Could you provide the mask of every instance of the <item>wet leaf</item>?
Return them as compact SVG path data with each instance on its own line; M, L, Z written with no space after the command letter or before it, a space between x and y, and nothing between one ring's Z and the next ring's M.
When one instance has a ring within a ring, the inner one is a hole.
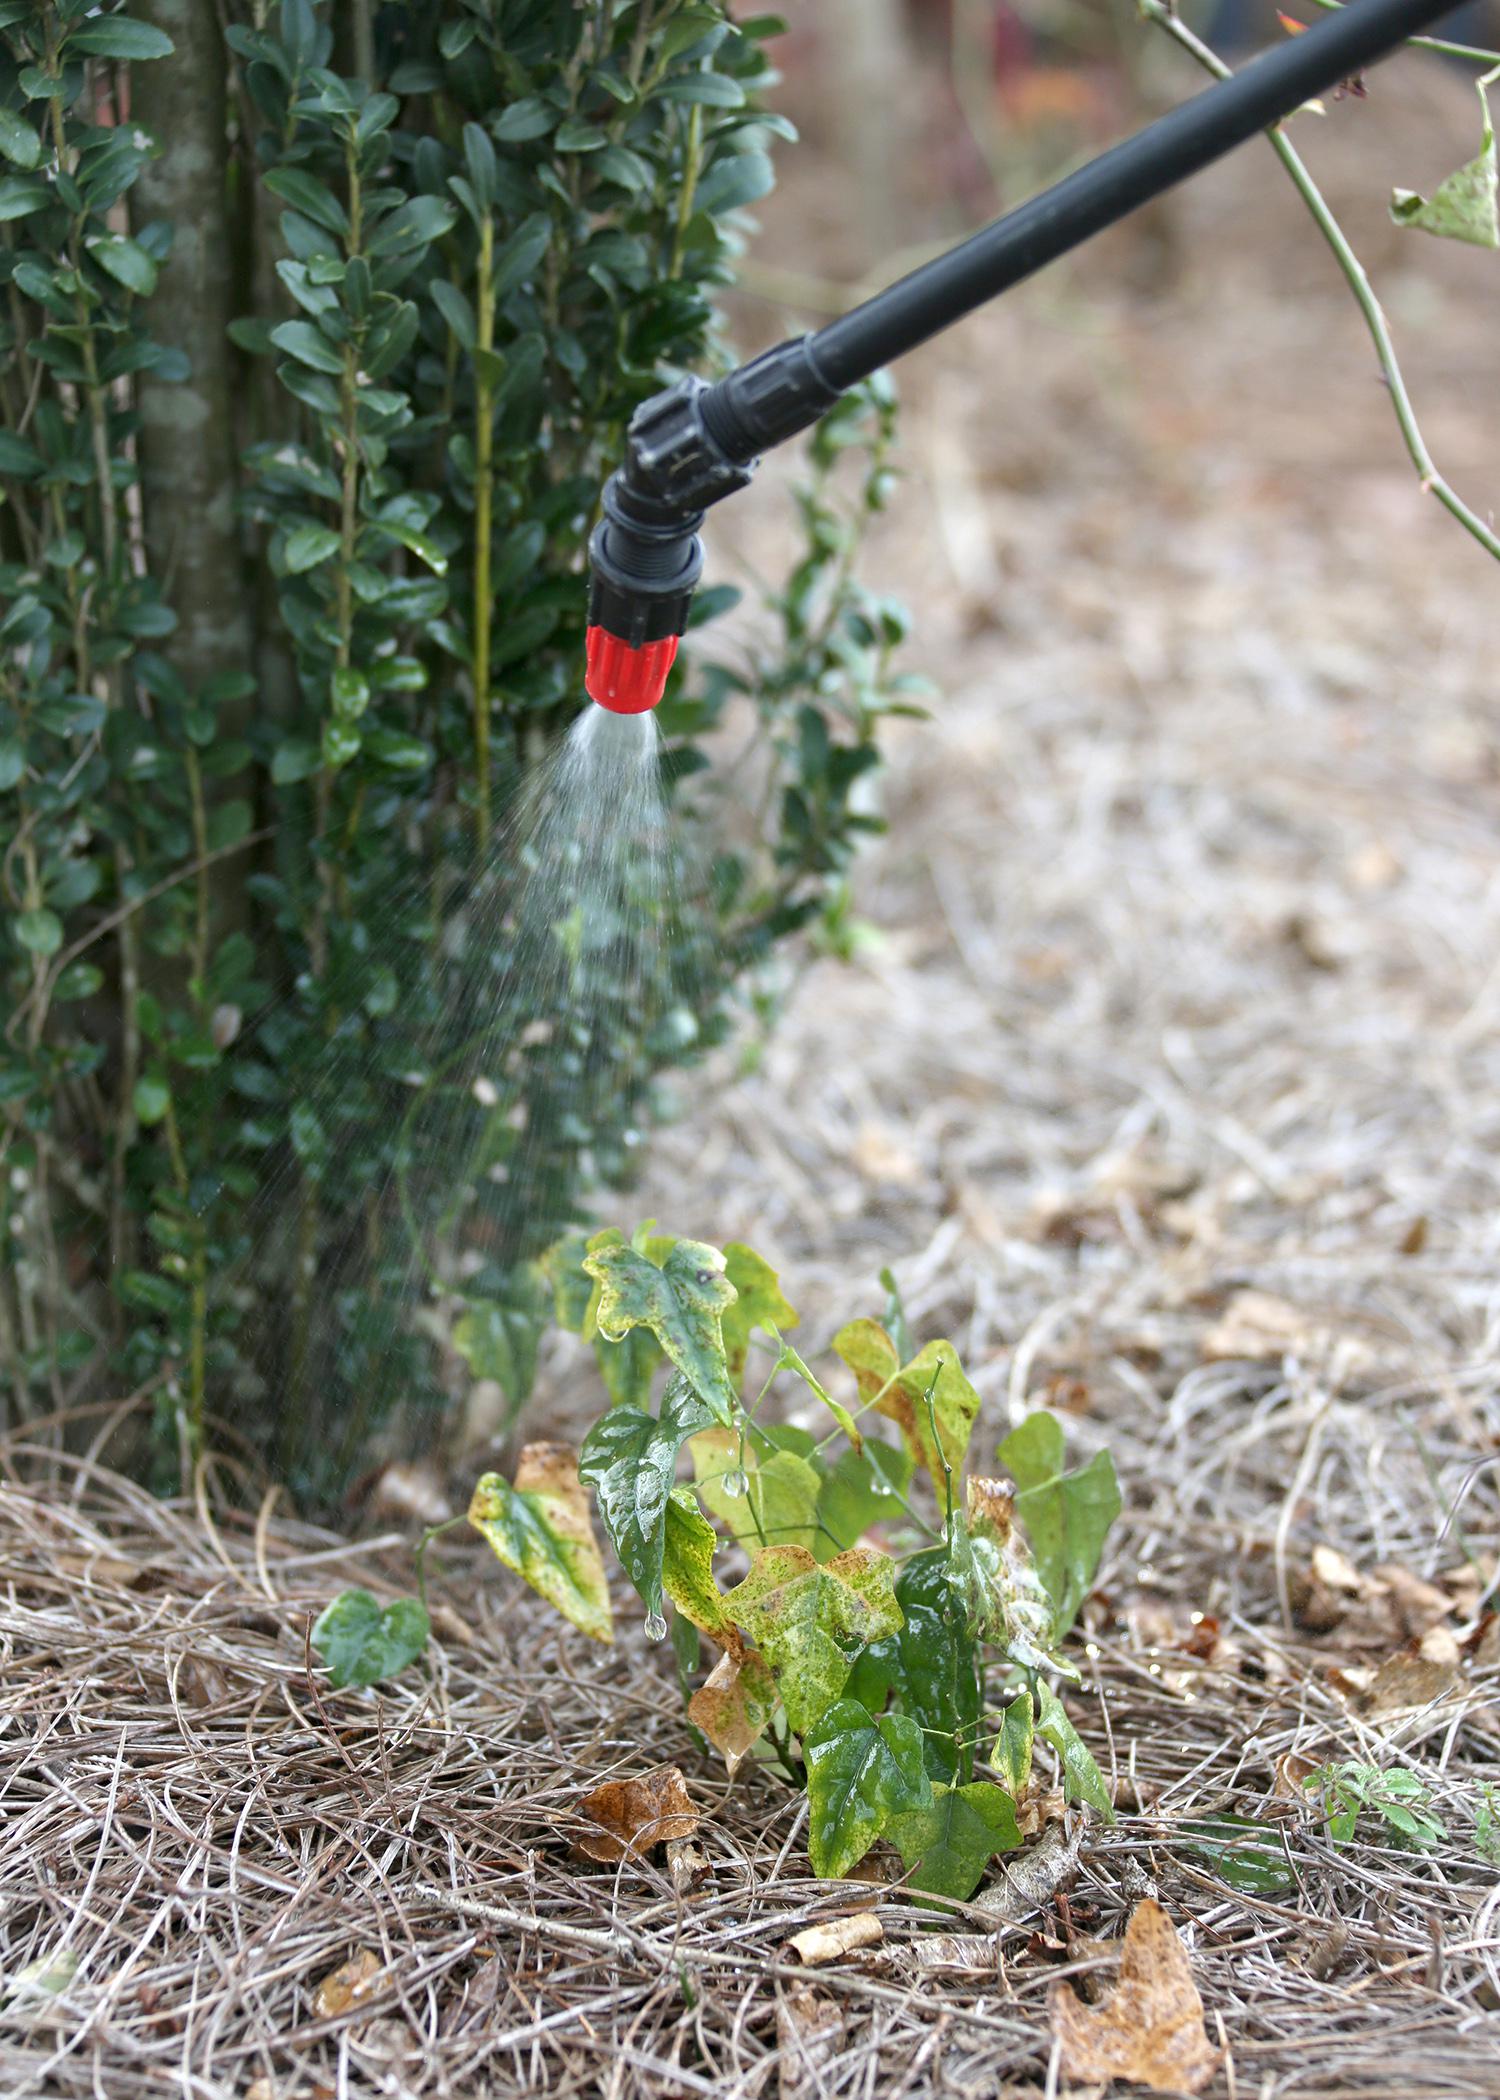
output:
M1057 1696L1044 1681L1037 1684L1039 1704L1034 1730L1057 1754L1061 1763L1064 1789L1069 1800L1082 1802L1093 1809L1108 1822L1114 1822L1114 1810L1103 1776Z
M364 1687L392 1678L422 1653L431 1631L428 1613L416 1598L397 1598L382 1608L375 1597L360 1587L343 1592L326 1607L312 1629L311 1642L323 1659L335 1688Z
M805 1547L782 1545L758 1553L745 1580L725 1596L737 1623L748 1629L776 1672L778 1688L793 1729L804 1735L838 1698L849 1676L855 1648L897 1631L903 1621L893 1590L894 1566L886 1556L867 1548L855 1548L820 1566Z
M1062 2078L1082 2083L1122 2079L1162 2093L1199 2093L1212 2079L1220 2061L1204 2030L1202 2002L1192 1976L1187 1954L1168 1916L1153 1899L1139 1903L1126 1930L1118 1985L1101 2005L1086 2006L1066 1983L1055 1984L1047 1997L1053 2031L1061 2047Z
M1442 181L1429 200L1412 191L1396 188L1390 202L1390 216L1397 224L1490 249L1500 248L1500 210L1497 206L1497 166L1496 143L1484 83L1476 82L1483 113L1482 147L1476 157Z
M1004 1710L988 1762L1013 1800L1020 1801L1028 1784L1031 1772L1034 1734L1034 1707L1030 1691L1024 1688Z
M857 1544L872 1526L899 1520L903 1512L903 1501L915 1468L909 1455L875 1436L864 1436L861 1449L844 1451L822 1479L815 1512L818 1533L813 1550L824 1558Z
M712 1428L692 1437L691 1446L697 1489L704 1504L747 1550L786 1544L816 1550L819 1541L818 1503L823 1481L816 1467L799 1453L788 1449L766 1448L758 1458L734 1430Z
M1101 1452L1083 1468L1064 1473L1064 1433L1055 1417L1044 1411L1030 1415L1000 1446L999 1457L1018 1485L1014 1509L1025 1530L1039 1574L1054 1604L1054 1632L1059 1636L1071 1626L1093 1582L1108 1532L1123 1506L1109 1452Z
M774 1674L761 1656L743 1647L739 1654L727 1650L700 1689L689 1699L688 1716L723 1758L731 1777L768 1725L776 1707L778 1694Z
M807 1772L809 1855L815 1874L836 1879L848 1873L897 1817L931 1807L932 1791L924 1766L921 1730L915 1721L899 1715L874 1717L856 1701L844 1698L831 1705L802 1739Z
M494 1472L480 1477L467 1515L500 1559L576 1626L602 1643L612 1642L612 1616L602 1559L589 1519L586 1495L578 1474L577 1456L569 1446L537 1442L522 1449L514 1486Z
M580 1803L580 1812L599 1829L575 1835L573 1848L588 1859L611 1864L628 1855L642 1858L657 1844L692 1838L701 1819L693 1806L683 1774L677 1766L663 1765L638 1778L609 1782L591 1791Z
M380 1955L371 1950L361 1950L323 1978L313 1996L313 2012L318 2019L336 2018L356 2007L371 1994L376 1980L383 1972L385 1966Z
M740 1654L744 1644L713 1575L713 1558L720 1541L711 1523L703 1515L691 1489L677 1486L670 1491L664 1516L661 1587L681 1613L731 1653Z
M955 1786L936 1785L930 1808L893 1820L887 1833L902 1855L911 1888L966 1901L977 1889L992 1856L1019 1848L1022 1842L1012 1800L999 1786L982 1780Z
M717 1421L727 1425L735 1419L739 1399L725 1359L722 1317L736 1297L726 1272L725 1256L706 1244L682 1239L671 1247L660 1267L617 1236L599 1235L591 1244L583 1265L601 1286L594 1322L606 1340L619 1342L634 1329L646 1327Z
M904 1564L894 1587L904 1621L895 1637L897 1685L903 1711L921 1727L925 1767L932 1779L950 1782L972 1776L973 1746L983 1706L974 1631L963 1588L955 1580L950 1551L945 1545L916 1554Z
M748 1357L750 1335L754 1329L777 1336L799 1325L799 1316L781 1291L778 1274L757 1254L743 1243L729 1243L724 1250L727 1278L736 1291L736 1300L722 1312L722 1332L729 1374L738 1385Z
M668 1505L682 1444L713 1419L711 1411L680 1375L667 1384L659 1419L631 1407L614 1406L601 1417L585 1438L579 1458L579 1477L594 1488L602 1522L649 1615L659 1619L663 1604L663 1566Z

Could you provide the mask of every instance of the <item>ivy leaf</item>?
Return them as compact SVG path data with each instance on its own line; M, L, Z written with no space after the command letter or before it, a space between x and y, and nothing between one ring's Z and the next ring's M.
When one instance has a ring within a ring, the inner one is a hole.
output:
M723 1342L730 1376L737 1384L742 1376L748 1355L750 1333L756 1329L776 1335L799 1325L799 1317L781 1291L778 1275L760 1256L743 1243L729 1243L724 1250L726 1274L736 1293L736 1300L725 1308L722 1317Z
M731 1777L769 1723L778 1701L775 1677L762 1656L744 1648L739 1654L727 1650L688 1704L688 1717L722 1756Z
M945 1477L944 1460L955 1475L961 1472L980 1398L966 1378L952 1344L944 1339L928 1343L909 1363L901 1366L894 1343L879 1322L863 1319L848 1324L834 1339L834 1350L855 1374L862 1400L899 1427L905 1446L915 1462L926 1467L941 1493ZM937 1442L931 1430L935 1418Z
M311 1631L311 1642L325 1661L331 1682L336 1688L369 1686L395 1676L424 1651L431 1628L426 1608L415 1598L397 1598L382 1608L374 1596L360 1587L341 1592L324 1610Z
M852 1666L852 1649L898 1631L902 1616L893 1592L893 1563L884 1555L865 1548L853 1549L821 1567L806 1548L791 1545L768 1548L755 1556L749 1575L725 1596L726 1607L751 1634L776 1671L778 1687L792 1727L801 1735L814 1726L843 1690Z
M998 1853L1019 1849L1022 1841L1011 1799L1000 1787L982 1780L956 1786L935 1786L931 1808L894 1819L887 1832L901 1854L911 1888L966 1901L978 1887L990 1859Z
M903 1710L922 1728L925 1767L934 1781L968 1780L973 1768L973 1749L983 1705L974 1629L963 1587L955 1581L950 1547L941 1546L916 1554L906 1562L895 1585L895 1598L904 1618L896 1637L897 1685Z
M803 1738L809 1808L809 1856L815 1874L834 1879L848 1874L880 1835L906 1817L920 1818L931 1811L932 1789L923 1765L921 1732L914 1722L901 1716L874 1717L854 1699L842 1699L828 1708Z
M1063 1473L1064 1435L1060 1422L1042 1410L1029 1416L1001 1445L998 1456L1019 1486L1014 1508L1025 1529L1040 1575L1054 1606L1054 1634L1059 1637L1072 1625L1096 1575L1108 1531L1123 1507L1110 1453L1102 1450L1086 1467Z
M611 1244L603 1234L591 1244L582 1266L602 1286L594 1319L601 1335L617 1343L638 1326L648 1328L715 1420L727 1425L736 1418L738 1395L727 1368L721 1322L723 1313L734 1301L734 1287L727 1278L725 1256L707 1244L686 1240L675 1242L660 1267L615 1235Z
M704 1504L748 1550L787 1543L815 1551L819 1537L817 1507L823 1477L804 1455L788 1449L767 1449L759 1459L745 1447L737 1431L715 1427L694 1436L691 1445L697 1489Z
M1113 1805L1100 1770L1067 1714L1059 1698L1044 1681L1037 1680L1038 1706L1034 1732L1054 1749L1060 1759L1065 1794L1069 1801L1080 1801L1092 1808L1108 1823L1115 1821Z
M692 1490L684 1486L671 1488L664 1515L661 1587L682 1614L731 1653L744 1654L744 1644L713 1575L713 1558L720 1541L711 1523L703 1516Z
M502 1561L587 1635L608 1645L612 1640L612 1616L603 1563L590 1522L576 1454L566 1445L534 1442L521 1450L514 1487L498 1474L485 1474L477 1483L467 1517Z
M1483 113L1482 149L1476 157L1442 181L1429 200L1412 191L1396 188L1391 197L1390 215L1396 224L1490 249L1500 248L1500 208L1497 204L1497 157L1495 136L1483 81L1476 83Z
M580 1449L579 1477L594 1488L602 1522L652 1621L661 1622L667 1514L679 1453L684 1442L713 1418L702 1401L680 1375L668 1383L659 1419L629 1406L614 1406L593 1426Z
M1004 1709L989 1761L1005 1789L1015 1802L1021 1799L1029 1781L1032 1763L1035 1710L1030 1690L1023 1687L1015 1699Z

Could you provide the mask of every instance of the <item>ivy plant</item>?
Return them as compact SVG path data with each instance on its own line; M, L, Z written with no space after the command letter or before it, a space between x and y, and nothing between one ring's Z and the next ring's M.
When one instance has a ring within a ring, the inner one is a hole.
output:
M798 1322L775 1274L750 1248L674 1239L647 1227L566 1240L548 1259L560 1320L593 1345L610 1403L578 1447L528 1445L513 1481L488 1473L477 1484L468 1518L502 1560L589 1637L613 1639L613 1606L589 1502L645 1610L650 1635L672 1635L692 1721L733 1770L749 1756L767 1761L807 1789L810 1862L819 1875L846 1876L880 1838L896 1848L913 1888L966 1900L996 1855L1017 1849L1037 1744L1053 1752L1063 1793L1109 1819L1110 1794L1055 1685L1076 1677L1062 1644L1093 1581L1120 1496L1107 1453L1070 1469L1060 1422L1044 1411L1029 1416L998 1448L1003 1474L969 1470L979 1400L948 1341L914 1346L894 1292L883 1319L858 1318L836 1334L826 1383L784 1338ZM802 1420L771 1420L772 1395L794 1397Z

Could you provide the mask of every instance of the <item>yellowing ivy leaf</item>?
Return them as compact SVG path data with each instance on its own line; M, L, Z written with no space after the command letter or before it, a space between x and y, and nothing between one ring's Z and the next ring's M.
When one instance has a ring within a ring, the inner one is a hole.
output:
M711 1523L703 1516L692 1490L686 1487L672 1488L665 1510L661 1580L665 1593L687 1619L735 1656L744 1652L744 1644L713 1575L713 1558L719 1539Z
M848 1679L855 1649L896 1631L903 1621L893 1590L894 1566L886 1556L867 1548L852 1548L821 1567L806 1548L794 1545L771 1548L756 1554L749 1575L725 1597L726 1606L753 1637L776 1671L778 1688L792 1726L800 1735L814 1725L838 1697Z
M765 1659L742 1645L740 1654L726 1651L701 1688L693 1694L688 1706L689 1718L721 1754L731 1777L769 1723L777 1703L776 1680Z
M1024 1688L1002 1712L999 1729L991 1753L990 1764L1013 1801L1021 1802L1031 1774L1034 1733L1034 1706L1030 1691Z
M727 1279L735 1288L736 1299L722 1314L723 1340L730 1374L737 1384L742 1376L748 1356L750 1333L756 1329L778 1335L798 1325L800 1317L782 1293L777 1273L758 1254L742 1243L729 1243L724 1250Z
M690 1386L720 1423L729 1424L735 1417L739 1399L726 1362L721 1316L735 1301L735 1288L728 1278L724 1254L705 1244L683 1239L672 1244L660 1265L616 1234L600 1234L591 1242L583 1266L601 1287L593 1318L599 1333L609 1342L622 1342L634 1329L647 1328Z
M602 1558L589 1519L586 1495L578 1474L577 1454L569 1447L553 1443L533 1443L522 1450L513 1487L498 1474L485 1474L477 1483L467 1517L503 1561L583 1632L602 1642L612 1642L612 1615Z
M1442 181L1429 200L1413 190L1395 189L1390 200L1390 216L1397 224L1489 249L1500 248L1500 207L1497 203L1497 164L1496 141L1483 81L1476 82L1484 116L1480 154Z
M907 1365L900 1365L894 1345L879 1322L863 1319L850 1323L834 1338L834 1349L854 1373L862 1401L895 1423L914 1462L925 1466L942 1493L945 1479L944 1459L955 1476L961 1471L980 1398L966 1378L953 1345L945 1339L927 1343ZM935 1417L937 1441L932 1437Z

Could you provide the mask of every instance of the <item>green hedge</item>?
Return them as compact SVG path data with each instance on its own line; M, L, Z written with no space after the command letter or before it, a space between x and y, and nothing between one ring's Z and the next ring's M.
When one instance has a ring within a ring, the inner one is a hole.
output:
M659 943L530 995L513 972L515 855L498 820L580 706L584 543L631 410L673 370L720 357L716 310L786 125L762 107L773 23L682 0L487 0L326 8L295 0L220 32L212 0L161 0L132 14L0 0L0 943L6 1021L0 1047L0 1360L19 1414L137 1387L155 1392L172 1449L221 1414L314 1494L332 1492L391 1410L442 1406L469 1371L496 1374L518 1404L532 1374L545 1303L534 1259L637 1154L657 1075L724 1037L736 992L782 934L840 911L880 717L904 703L887 667L901 618L860 591L850 565L862 518L884 501L892 406L879 388L843 408L816 437L767 648L689 649L660 715L679 804L713 795L709 735L734 705L758 724L760 832L699 862Z

